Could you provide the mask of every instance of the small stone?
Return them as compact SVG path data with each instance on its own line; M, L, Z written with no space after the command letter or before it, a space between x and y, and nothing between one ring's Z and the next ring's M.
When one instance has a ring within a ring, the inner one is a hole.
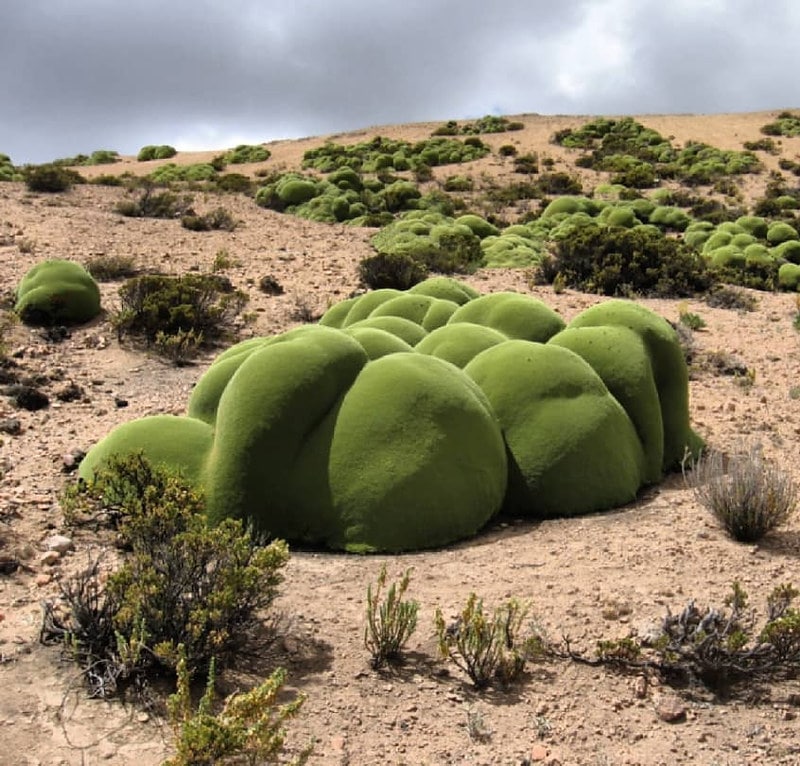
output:
M45 540L44 544L48 551L56 551L60 554L63 554L73 549L74 545L72 539L63 535L52 535Z
M58 563L62 555L56 550L49 550L43 554L39 559L40 564L47 566L52 566Z
M31 411L35 411L47 408L50 404L49 397L37 388L26 386L12 386L13 391L11 394L17 407Z
M137 722L138 722L143 724L149 722L150 718L149 714L145 712L140 712L136 717Z
M80 449L74 449L62 456L62 472L69 473L75 471L87 453Z
M660 720L670 723L677 723L685 720L687 711L685 706L680 699L674 696L663 696L655 701L655 711Z
M122 408L126 407L130 404L127 399L115 395L114 400L115 406L118 408Z
M39 573L35 579L35 583L38 587L42 587L50 583L52 579L52 575L45 573Z
M16 418L5 418L0 421L0 432L2 432L11 435L19 435L22 430L20 421Z
M541 762L546 760L548 756L549 752L547 748L542 745L537 743L531 747L530 756L530 760L533 762Z

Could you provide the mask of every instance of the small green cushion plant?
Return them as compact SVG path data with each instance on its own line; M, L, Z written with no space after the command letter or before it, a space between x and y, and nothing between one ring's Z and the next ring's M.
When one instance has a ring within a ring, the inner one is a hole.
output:
M98 285L84 267L73 261L58 259L52 259L37 264L24 275L17 288L16 293L15 311L25 323L36 324L77 324L89 321L100 313L100 293Z

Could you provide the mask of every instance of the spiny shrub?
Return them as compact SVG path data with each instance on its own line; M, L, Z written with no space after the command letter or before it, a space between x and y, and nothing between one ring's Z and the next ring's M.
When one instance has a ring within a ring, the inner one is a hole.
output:
M705 301L707 305L713 308L720 308L729 309L746 312L755 311L757 304L757 299L752 295L739 288L725 285L719 285L705 296Z
M239 192L247 194L253 193L254 185L253 180L244 174L236 173L226 173L216 178L216 186L220 191L231 192Z
M368 585L367 594L366 625L364 635L364 643L371 655L371 664L376 669L400 659L402 648L416 629L419 606L418 602L404 599L410 580L410 570L406 571L398 583L392 583L384 593L387 581L387 571L385 563L381 569L374 590L372 584Z
M169 145L146 145L139 150L137 157L137 161L144 161L170 159L177 154L177 150L173 147Z
M693 598L680 613L668 612L662 623L660 635L653 640L646 641L636 638L598 642L596 662L637 672L655 672L668 683L700 683L716 693L726 696L741 686L750 686L755 682L794 677L800 667L800 611L791 605L799 593L791 584L778 585L767 598L766 618L760 630L756 629L756 612L748 608L748 595L736 581L722 607L699 608Z
M527 660L543 656L547 650L543 636L535 631L527 635L522 635L523 622L527 614L527 607L512 599L499 607L491 614L484 611L483 602L472 592L455 622L447 624L440 609L435 613L435 626L441 657L451 659L470 679L476 689L486 688L495 680L508 684L518 679L523 671Z
M212 164L204 163L199 163L184 165L180 165L173 163L168 163L158 167L147 176L153 183L165 185L182 182L198 182L214 180L218 171Z
M209 671L205 691L196 710L192 710L191 675L182 656L177 666L177 691L168 700L169 721L176 735L176 754L165 762L162 766L197 766L201 764L228 764L245 762L251 765L284 762L278 758L285 753L285 724L298 713L305 699L301 694L287 703L279 705L278 700L282 695L286 674L281 667L275 671L260 685L245 693L236 693L226 698L220 711L215 714L215 669L213 663ZM294 764L306 763L311 748L301 754Z
M787 522L794 510L798 497L797 488L790 475L766 460L759 445L751 445L748 449L737 452L727 457L714 450L700 457L689 475L689 481L700 504L711 512L733 539L742 542L755 542L771 531Z
M428 271L425 265L409 255L402 253L378 253L361 260L359 264L359 277L361 282L371 289L390 288L405 290L422 281L427 277Z
M208 231L215 230L232 231L237 227L237 222L228 211L220 207L202 215L196 215L190 214L182 216L181 221L181 225L185 228L194 231Z
M120 338L129 335L141 338L148 344L154 343L159 333L168 336L191 332L202 337L202 342L206 344L229 335L234 317L241 311L247 301L247 296L240 291L233 289L226 277L208 274L187 274L182 276L144 275L127 280L119 289L121 309L112 319Z
M204 499L180 477L150 463L140 454L111 458L89 484L77 485L64 495L73 517L106 511L117 520L120 537L128 551L120 567L103 578L96 562L62 589L70 613L65 622L49 614L49 633L64 639L67 648L87 672L87 680L98 682L98 691L115 692L118 681L140 678L160 669L174 671L182 653L188 670L207 669L213 658L224 662L234 657L262 624L262 611L270 607L276 596L289 555L285 542L277 540L265 545L237 520L227 519L212 529L206 524Z
M133 256L119 254L115 255L102 254L94 256L87 261L84 265L89 274L96 280L102 282L113 281L134 276L137 271L134 258Z
M627 228L607 228L591 222L574 230L571 236L556 241L553 258L542 277L551 283L559 273L565 285L584 291L612 296L647 295L661 297L688 297L708 289L714 281L702 258L689 247L676 240L642 227Z
M115 212L127 217L144 217L166 219L178 218L191 214L191 198L187 196L179 196L173 192L166 190L157 191L157 187L150 181L146 181L137 199L121 200L115 207Z
M29 190L35 192L56 193L66 191L74 184L83 183L84 179L75 171L53 164L43 164L45 165L30 166L23 168L23 174L24 182Z

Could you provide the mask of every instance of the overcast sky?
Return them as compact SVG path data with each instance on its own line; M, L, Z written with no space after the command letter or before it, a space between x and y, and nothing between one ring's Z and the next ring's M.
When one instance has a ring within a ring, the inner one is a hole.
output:
M222 149L235 145L403 122L473 118L488 114L587 114L707 113L800 107L800 0L284 0L6 0L0 16L0 150L16 163L41 162L103 148L134 155L145 144L171 144L180 149Z

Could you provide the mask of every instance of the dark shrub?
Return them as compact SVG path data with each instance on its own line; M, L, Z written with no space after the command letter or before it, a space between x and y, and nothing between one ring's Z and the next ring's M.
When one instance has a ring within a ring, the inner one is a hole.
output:
M362 283L372 289L391 288L405 290L422 281L427 277L427 270L425 266L410 256L402 253L380 253L363 259L359 265L359 277Z
M229 192L239 192L249 194L253 191L254 183L248 176L238 173L227 173L218 177L216 181L216 185L219 190Z
M702 258L683 243L648 229L637 227L630 229L604 227L593 222L574 230L572 235L557 242L553 260L548 265L547 282L559 277L564 284L584 291L612 296L648 295L662 297L685 297L707 290L713 280Z
M498 152L500 156L507 157L513 157L517 155L518 151L516 147L510 144L505 144L499 147Z
M176 155L177 151L174 147L167 145L148 145L141 148L137 156L138 161L160 160L169 159Z
M233 231L236 227L237 223L228 211L222 208L218 208L210 212L200 216L192 214L182 216L181 223L184 228L194 231L205 231L216 230Z
M244 293L234 290L227 279L218 275L198 274L187 274L182 276L143 275L126 281L120 288L121 309L113 319L120 338L129 335L141 338L148 344L153 344L159 334L168 336L192 332L206 344L231 334L233 318L241 311L248 298Z
M54 164L45 164L36 166L30 166L23 169L23 177L28 190L35 192L57 193L68 190L73 184L85 182L81 175L76 172Z

